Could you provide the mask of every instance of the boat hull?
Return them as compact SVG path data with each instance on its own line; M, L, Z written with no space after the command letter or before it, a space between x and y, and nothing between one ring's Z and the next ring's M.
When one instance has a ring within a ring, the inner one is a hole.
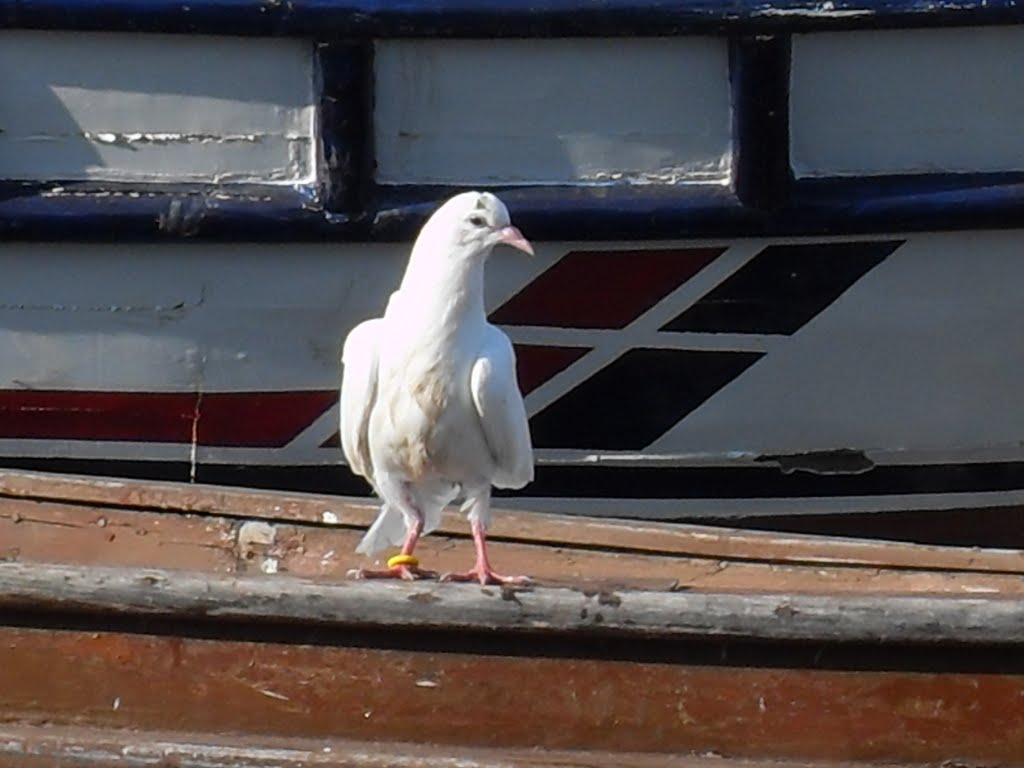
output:
M855 237L539 244L535 260L499 250L489 264L487 303L492 320L513 337L539 465L536 482L503 503L527 509L670 519L910 509L946 509L1019 502L1024 492L1024 454L1019 439L1022 318L1016 288L1024 277L1020 230ZM0 414L0 457L10 465L363 494L369 489L344 467L337 437L337 394L342 339L356 323L379 314L402 273L407 247L399 244L10 244L0 256L6 280L0 291Z

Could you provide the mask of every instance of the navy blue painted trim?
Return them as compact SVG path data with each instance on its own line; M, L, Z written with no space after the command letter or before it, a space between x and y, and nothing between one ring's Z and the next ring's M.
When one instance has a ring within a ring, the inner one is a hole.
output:
M142 191L136 186L105 184L102 189L80 183L7 183L0 186L0 240L154 240L166 238L210 237L241 240L286 240L322 237L329 229L315 189L245 186L225 188L185 185Z
M732 87L734 166L733 186L739 199L746 205L771 210L787 206L792 178L789 153L789 92L791 40L789 36L745 36L730 39L730 76Z
M534 0L528 3L503 0L290 0L281 3L263 0L0 0L0 26L55 29L310 36L322 40L344 38L443 36L520 37L662 35L741 28L753 32L893 26L929 26L955 24L999 24L1024 22L1024 6L1016 0L831 0L828 4L815 0L567 0Z
M323 198L326 209L353 219L366 209L372 193L374 172L373 122L373 46L369 43L333 43L317 45L318 76L321 82L320 99L321 172L319 176L323 181Z
M679 188L625 187L542 187L495 189L509 206L518 225L535 240L577 240L722 238L995 228L1024 228L1024 173L978 175L809 180L793 182L789 204L772 211L743 205L730 188L709 185ZM63 185L64 192L53 194L50 185L7 185L0 188L0 240L158 240L168 238L208 238L238 241L334 240L339 241L409 241L437 205L460 188L378 187L364 211L353 216L326 212L315 190L259 187L206 189L182 186L147 193L107 186L98 192L83 185Z
M580 239L585 240L680 238L704 236L726 236L731 233L754 231L764 226L762 212L742 206L730 188L712 185L683 187L577 187L559 186L492 188L508 206L518 226L536 240ZM370 230L374 239L403 240L411 238L440 201L465 188L437 188L380 186L376 195Z
M519 225L535 240L670 239L674 238L820 235L853 233L933 231L939 230L1024 227L1024 173L927 176L901 176L793 181L788 203L771 211L744 205L731 189L708 185L679 188L619 187L578 188L552 187L497 189ZM373 205L371 239L409 240L438 203L461 189L382 187Z
M211 238L227 240L276 240L409 241L440 202L463 189L430 187L377 187L365 211L349 214L326 211L314 191L272 188L200 189L181 186L158 192L139 193L136 189L92 189L68 184L58 196L40 185L0 187L0 239L69 240L151 240L167 238ZM536 240L678 238L751 232L763 228L762 213L743 207L728 188L704 186L679 189L546 187L495 189L509 206L518 223Z
M905 232L934 230L1024 227L1024 173L994 173L990 174L956 174L913 176L892 176L803 180L794 183L790 207L774 217L768 233L789 233L804 230L811 232Z

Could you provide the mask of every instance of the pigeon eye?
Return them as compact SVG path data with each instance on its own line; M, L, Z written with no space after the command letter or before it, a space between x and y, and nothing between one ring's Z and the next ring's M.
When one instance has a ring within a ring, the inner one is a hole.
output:
M484 217L480 215L471 215L468 220L471 224L475 226L480 227L486 226L486 221Z

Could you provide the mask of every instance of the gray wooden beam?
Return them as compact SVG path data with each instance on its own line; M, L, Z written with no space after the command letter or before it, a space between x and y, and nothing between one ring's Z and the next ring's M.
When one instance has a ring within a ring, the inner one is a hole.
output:
M310 623L343 626L585 634L794 641L1007 644L1024 645L1024 601L992 596L938 597L915 595L862 595L854 596L768 593L756 594L650 591L595 592L569 588L536 587L528 590L428 582L353 581L321 583L289 576L230 576L181 571L95 567L88 568L9 562L0 564L0 610L162 615L177 618Z

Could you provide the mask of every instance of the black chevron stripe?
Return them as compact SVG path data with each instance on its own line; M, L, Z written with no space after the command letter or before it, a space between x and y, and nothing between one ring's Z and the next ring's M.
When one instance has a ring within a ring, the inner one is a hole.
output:
M534 445L541 448L572 448L618 450L640 450L648 445L759 359L763 354L754 352L710 351L638 348L630 350L532 418L531 429Z
M832 303L870 270L884 260L905 241L880 241L773 245L763 249L749 262L661 329L665 331L713 333L792 334Z

